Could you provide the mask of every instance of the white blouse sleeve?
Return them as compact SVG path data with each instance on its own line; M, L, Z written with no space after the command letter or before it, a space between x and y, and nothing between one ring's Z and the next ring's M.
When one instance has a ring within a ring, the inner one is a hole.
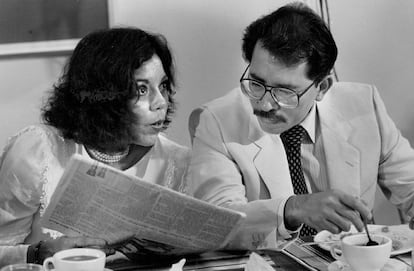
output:
M7 265L12 264L21 263L25 263L27 260L27 250L29 246L30 245L16 245L14 246L0 246L0 268Z
M48 168L48 160L51 155L51 143L44 129L40 126L32 126L25 129L10 139L4 150L0 160L0 246L10 246L24 243L25 240L31 232L34 217L39 215L38 213L42 206L44 197L45 174ZM2 250L0 250L0 258L4 258L2 254Z
M163 178L163 185L176 191L186 194L187 190L186 175L189 163L190 155L190 149L175 142L170 140L164 136L160 136L160 141L162 145L162 153L158 155L166 160L166 164L165 171Z

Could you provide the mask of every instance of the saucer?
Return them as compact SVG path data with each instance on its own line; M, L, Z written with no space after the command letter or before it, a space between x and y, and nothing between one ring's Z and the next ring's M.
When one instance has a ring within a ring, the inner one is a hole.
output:
M104 271L114 271L112 269L104 268ZM51 269L51 271L55 271L55 269Z
M406 264L401 261L394 259L390 259L387 263L381 270L382 271L407 271L411 270ZM352 271L352 270L349 265L346 264L340 261L336 261L331 263L328 267L328 271Z
M367 229L372 233L384 235L390 237L392 241L392 245L391 256L393 256L410 252L414 246L414 231L409 228L408 224L394 225L389 226L369 224ZM328 231L324 230L316 234L313 241L320 243L319 247L325 250L329 251L333 243L328 241L340 241L343 237L357 233L358 233L357 229L352 225L350 231L346 232L342 232L338 234L333 234Z

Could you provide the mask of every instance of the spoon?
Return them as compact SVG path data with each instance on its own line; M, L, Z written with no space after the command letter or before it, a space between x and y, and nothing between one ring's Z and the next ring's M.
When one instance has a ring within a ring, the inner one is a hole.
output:
M316 242L318 241L310 242L305 242L300 244L299 246L304 246L321 245L330 245L334 243L338 242L338 240L332 240L328 241L322 241Z
M366 246L374 246L379 245L379 243L375 241L372 240L369 233L366 220L364 218L363 221L366 233L369 241L367 242Z

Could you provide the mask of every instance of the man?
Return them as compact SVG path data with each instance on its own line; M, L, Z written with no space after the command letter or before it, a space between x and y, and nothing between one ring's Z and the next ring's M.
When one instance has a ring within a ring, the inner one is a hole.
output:
M359 231L363 230L363 221L369 221L372 217L376 185L380 186L388 198L408 216L414 216L414 153L407 140L403 138L388 115L375 86L353 83L334 83L330 74L337 56L337 47L329 30L321 18L303 4L295 3L280 8L274 12L255 21L245 30L242 47L244 56L248 64L240 79L240 87L194 111L190 116L189 127L193 143L193 155L188 175L190 183L189 191L196 197L212 203L246 213L246 222L230 243L229 247L246 249L275 248L296 235L312 235L321 230L327 230L333 233L349 230L353 224Z

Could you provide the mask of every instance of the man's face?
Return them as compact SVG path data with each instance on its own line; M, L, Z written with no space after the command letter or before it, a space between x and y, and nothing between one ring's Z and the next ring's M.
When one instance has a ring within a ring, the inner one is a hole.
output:
M306 75L307 69L307 63L302 63L288 67L270 54L267 50L262 47L259 41L255 47L249 69L247 72L247 77L258 81L268 86L283 87L291 89L298 93L300 93L313 83ZM302 122L314 104L314 100L319 100L324 96L318 95L319 91L313 84L308 91L300 97L298 106L295 108L283 108L273 99L270 92L266 92L265 96L260 100L256 100L250 99L255 114L261 127L265 132L273 134L279 134Z

